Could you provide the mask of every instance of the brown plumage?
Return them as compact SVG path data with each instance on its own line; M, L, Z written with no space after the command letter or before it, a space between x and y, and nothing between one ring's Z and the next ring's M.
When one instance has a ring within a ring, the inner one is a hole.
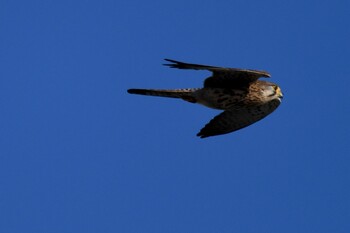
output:
M164 64L172 68L202 70L207 70L212 72L212 76L205 79L203 88L194 88L167 90L143 89L129 89L127 93L175 98L180 98L188 102L201 104L211 108L223 110L223 112L212 119L197 135L202 138L229 133L240 129L250 125L262 119L274 111L279 105L283 96L281 90L276 84L267 81L257 80L261 77L270 77L270 74L264 71L230 68L224 68L211 66L192 64L166 59L165 60L172 63Z

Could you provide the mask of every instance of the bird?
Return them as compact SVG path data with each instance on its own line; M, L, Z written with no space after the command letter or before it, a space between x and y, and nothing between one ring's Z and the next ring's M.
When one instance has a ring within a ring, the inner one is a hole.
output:
M169 59L163 59L169 63L163 65L173 68L188 70L205 70L209 71L213 74L204 80L204 85L200 88L168 89L128 89L127 93L134 94L174 98L178 98L188 102L200 104L213 109L224 110L208 122L199 132L197 136L201 138L205 138L230 133L242 129L264 118L278 108L283 98L283 95L280 87L276 84L263 80L258 80L261 78L271 78L269 72L249 69L228 68L187 63Z

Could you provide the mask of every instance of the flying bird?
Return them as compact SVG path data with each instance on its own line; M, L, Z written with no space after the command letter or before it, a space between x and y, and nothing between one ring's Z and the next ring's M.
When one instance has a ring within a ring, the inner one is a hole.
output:
M129 89L127 93L135 94L175 98L179 98L189 102L201 104L207 107L221 110L225 110L215 117L201 129L197 136L203 138L230 133L248 126L262 119L274 111L280 105L283 95L279 86L270 82L259 80L260 77L269 78L270 74L265 71L252 70L248 69L227 68L187 63L177 61L169 59L164 59L170 64L163 64L172 68L200 70L206 70L212 72L211 76L205 79L203 88L197 88L175 89L170 90L152 89Z

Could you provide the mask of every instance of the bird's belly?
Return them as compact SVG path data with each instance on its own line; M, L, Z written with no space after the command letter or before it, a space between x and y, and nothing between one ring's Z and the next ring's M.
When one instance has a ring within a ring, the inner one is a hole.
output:
M231 89L217 88L202 88L194 93L196 99L198 103L210 108L218 109L222 110L227 109L233 106L243 102L247 94L247 92L242 90Z

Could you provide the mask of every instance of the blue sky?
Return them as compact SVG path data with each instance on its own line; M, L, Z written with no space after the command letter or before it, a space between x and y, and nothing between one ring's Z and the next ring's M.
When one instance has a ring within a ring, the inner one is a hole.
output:
M0 232L12 233L33 232L37 233L92 232L192 232L302 232L309 233L350 232L350 125L349 59L350 53L350 1L158 1L19 1L2 0L0 4L0 113ZM249 127L231 134L199 140L195 135L218 111L178 100L130 95L125 91L129 88L173 88L200 87L208 72L170 69L161 65L165 57L189 62L221 66L268 70L272 76L271 81L280 84L284 94L283 102L277 110L265 119Z

